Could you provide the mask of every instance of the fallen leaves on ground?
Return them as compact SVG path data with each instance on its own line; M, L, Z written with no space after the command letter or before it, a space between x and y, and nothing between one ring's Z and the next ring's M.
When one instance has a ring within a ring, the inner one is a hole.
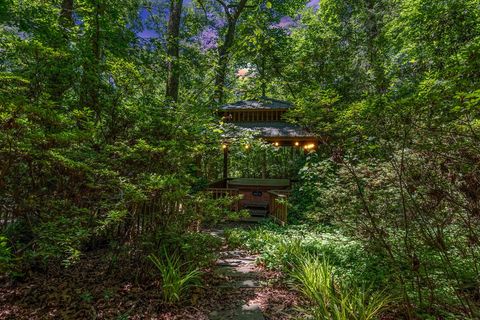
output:
M187 301L180 305L173 306L163 303L157 275L145 269L145 265L139 265L135 260L116 262L114 267L108 257L108 250L97 250L84 255L80 262L68 268L58 267L32 273L22 281L13 281L4 277L0 279L0 319L154 319L165 320L186 319L205 320L212 311L237 305L250 301L260 304L267 319L291 319L298 301L297 296L279 283L277 274L261 270L260 275L262 282L271 284L254 290L226 288L220 285L228 280L214 273L212 268L205 270L203 287L193 289Z

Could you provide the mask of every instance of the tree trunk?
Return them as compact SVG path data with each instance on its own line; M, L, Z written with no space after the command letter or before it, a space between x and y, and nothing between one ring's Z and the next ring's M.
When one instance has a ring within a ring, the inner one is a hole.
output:
M66 28L74 25L73 10L74 0L63 0L60 14L61 16L61 22L62 26Z
M230 50L234 43L235 35L236 25L241 14L245 8L248 0L240 0L233 14L229 12L229 7L223 4L228 23L227 30L223 44L219 48L218 52L219 52L218 60L217 69L215 73L215 87L214 100L219 103L222 103L224 99L224 88L226 80L227 69L229 60Z
M72 56L68 53L70 53L68 46L70 42L71 34L71 29L74 25L73 10L74 0L63 0L58 21L62 31L63 38L52 39L52 46L58 51L64 53L52 61L51 71L49 74L49 82L55 85L50 86L51 99L57 104L61 106L63 94L73 85L73 77L71 73L66 71L67 67L72 65Z
M234 40L236 25L236 21L229 21L228 25L228 29L225 38L224 43L220 46L219 51L218 63L215 78L215 100L220 103L222 103L224 99L224 88L226 79L227 67L229 59L230 48L232 47Z
M89 93L90 95L91 107L96 111L97 115L97 119L100 119L99 93L100 85L100 69L99 71L101 55L100 38L100 15L101 13L100 0L97 0L95 8L95 32L94 36L92 40L92 50L94 55L93 72L93 83L91 89Z
M99 104L100 87L101 83L100 78L101 48L100 18L102 13L103 8L100 2L102 0L98 0L95 2L93 16L94 20L93 29L89 38L91 51L86 53L86 58L83 64L84 72L82 78L82 93L80 100L81 105L86 107L94 111L96 115L96 120L99 121L101 116L101 112Z
M179 38L181 17L183 0L170 0L170 15L168 23L167 38L167 68L168 72L166 88L166 98L171 101L176 102L178 101L179 82Z
M374 77L374 93L379 94L385 93L387 86L385 72L382 66L383 59L382 56L378 49L382 47L380 43L382 40L383 26L381 20L382 15L378 11L382 12L382 3L374 0L366 0L367 19L366 23L367 37L367 43L366 43L369 65ZM375 7L376 4L378 8Z

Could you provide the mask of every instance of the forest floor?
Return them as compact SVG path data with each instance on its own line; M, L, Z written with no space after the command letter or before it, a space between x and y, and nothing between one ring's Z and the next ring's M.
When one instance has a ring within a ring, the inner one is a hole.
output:
M117 262L113 268L110 260L105 258L111 253L105 248L85 253L80 262L68 268L58 267L47 270L33 272L21 281L15 281L5 278L0 278L0 319L162 319L193 319L197 320L210 319L242 319L246 320L267 319L287 319L298 318L296 308L299 304L299 297L283 284L281 274L265 270L255 264L255 257L242 250L231 250L224 244L219 259L213 267L204 270L203 286L194 290L191 296L182 305L170 306L162 302L157 279L143 275L137 261L133 259L127 263Z

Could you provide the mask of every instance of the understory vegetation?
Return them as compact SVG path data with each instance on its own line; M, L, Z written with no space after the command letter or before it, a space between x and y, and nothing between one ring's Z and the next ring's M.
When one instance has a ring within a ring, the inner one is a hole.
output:
M260 254L259 265L282 273L289 287L305 299L305 313L316 319L479 319L480 313L480 0L81 0L0 0L0 319L87 318L197 317L195 301L211 296L206 283L223 243L204 229L245 215L246 211L230 212L238 197L214 197L205 189L223 177L223 152L229 154L229 177L290 178L292 183L287 226L266 223L248 230L232 229L226 231L228 243ZM258 140L254 131L230 139L227 151L222 148L230 134L228 119L219 117L218 106L241 100L260 100L268 97L293 103L283 120L315 134L316 142L309 150ZM142 293L152 291L147 304Z
M392 310L395 303L398 303L399 292L392 288L385 289L395 279L388 272L388 266L375 256L366 256L359 242L348 238L332 228L313 228L306 225L296 225L283 228L273 223L269 223L249 230L229 229L226 233L229 246L246 248L251 251L261 253L257 262L269 269L281 271L285 274L287 283L307 298L310 304L305 311L316 319L374 319L390 308Z

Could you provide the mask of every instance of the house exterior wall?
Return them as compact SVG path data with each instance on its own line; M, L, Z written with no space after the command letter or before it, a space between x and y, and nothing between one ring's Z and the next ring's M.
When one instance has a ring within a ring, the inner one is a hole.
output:
M287 190L288 187L273 188L270 186L242 186L237 188L239 189L239 193L243 196L242 200L240 202L240 208L250 205L261 204L268 204L270 201L270 195L268 192L269 190L276 189Z

